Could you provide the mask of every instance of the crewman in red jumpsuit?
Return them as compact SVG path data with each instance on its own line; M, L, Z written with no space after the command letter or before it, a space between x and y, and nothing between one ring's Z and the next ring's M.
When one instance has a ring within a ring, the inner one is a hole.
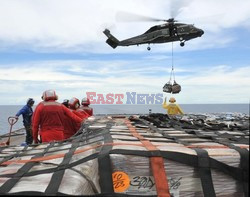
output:
M64 139L67 139L74 135L80 128L81 124L79 124L74 121L70 119L66 118L63 123L64 125L65 130L64 133ZM73 98L69 100L68 105L68 106L72 113L73 113L77 116L83 121L89 117L88 114L81 110L79 110L79 105L80 107L79 100L77 98L73 97Z
M64 132L65 130L63 122L67 117L78 124L81 124L82 120L81 118L80 118L74 114L67 108L62 104L55 101L59 98L54 90L47 90L43 93L42 97L43 101L38 104L33 115L33 124L32 126L34 143L38 143L38 131L40 135L42 142L44 142L59 141L64 139Z
M83 119L81 120L87 119L90 115L83 110L79 108L80 106L80 104L79 99L78 99L74 97L73 98L69 100L69 107L75 115L76 115L81 118Z
M87 98L83 98L81 104L83 105L79 106L81 107L79 108L83 110L89 114L89 116L93 116L93 108L89 107L90 104L90 100Z
M75 121L67 117L66 116L64 122L63 120L64 130L64 139L67 139L74 135L79 129L80 129L81 125L79 122L75 122Z

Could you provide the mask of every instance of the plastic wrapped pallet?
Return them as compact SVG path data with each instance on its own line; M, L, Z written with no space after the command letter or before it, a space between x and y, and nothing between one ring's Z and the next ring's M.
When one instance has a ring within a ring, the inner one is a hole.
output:
M89 196L115 196L119 195L136 196L196 197L203 196L231 197L236 196L242 197L247 195L248 174L247 174L249 162L249 144L239 143L235 135L245 139L247 132L243 133L237 131L227 132L177 129L173 128L159 128L141 119L130 121L125 118L100 117L86 123L76 135L64 142L51 143L28 147L12 146L2 148L0 154L0 194L27 194L64 195L62 194ZM159 195L159 177L166 177L166 193ZM160 170L157 174L155 170Z
M149 158L140 156L130 155L126 155L112 154L111 158L112 160L113 171L121 172L126 174L129 178L130 182L129 186L121 192L128 194L147 195L147 194L156 195L155 183L150 166ZM184 164L169 160L165 159L164 161L164 165L168 179L168 183L170 188L170 191L173 196L186 197L203 196L201 181L199 176L198 169ZM212 170L213 183L215 187L216 196L244 196L243 188L240 183L229 176L223 173L218 170ZM240 158L238 153L236 151L229 149L219 150L212 150L208 150L210 156L220 161L233 166L238 167ZM187 154L196 155L195 151L193 151L187 148L174 146L172 148L169 144L166 146L158 146L159 149L163 151L169 151L182 153ZM125 145L124 147L119 146L118 148L128 150ZM136 147L131 148L136 150ZM144 149L139 148L140 151Z
M73 164L73 167L69 167L65 166L65 171L59 187L57 192L72 195L92 195L100 192L100 189L98 179L98 164L97 159L94 159L74 165L74 163L96 152L95 150L90 147L99 145L97 143L90 146L86 146L80 147L76 149L79 153L73 155L68 165ZM51 149L52 152L44 155L41 159L41 161L39 161L27 172L26 176L21 177L17 184L8 193L14 193L31 191L38 192L44 192L50 183L52 177L57 168L63 160L63 154L67 153L72 144L65 144L67 145L56 146ZM30 155L20 157L21 160L29 161L35 154L42 153L49 144L43 144L27 151L25 155ZM13 161L14 163L7 166L4 169L0 168L1 172L1 175L17 173L26 163L16 163ZM4 179L1 178L0 187L8 180L8 178ZM15 147L18 149L21 147ZM9 160L10 163L13 160ZM15 149L12 148L11 151Z

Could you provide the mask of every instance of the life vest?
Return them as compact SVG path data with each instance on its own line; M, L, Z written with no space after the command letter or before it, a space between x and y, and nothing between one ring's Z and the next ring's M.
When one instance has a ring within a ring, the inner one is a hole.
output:
M63 136L64 134L64 139L67 139L74 135L80 128L81 127L81 123L75 121L67 117L66 116L64 122L63 120L64 129Z
M184 113L178 104L173 103L167 104L165 103L167 102L164 102L163 107L164 108L166 109L168 114L171 115L184 114Z
M80 106L80 109L86 112L89 116L93 116L93 108L92 108L88 106Z
M73 110L73 113L83 120L87 119L89 116L89 114L85 112L85 111L81 109L76 109L78 110Z

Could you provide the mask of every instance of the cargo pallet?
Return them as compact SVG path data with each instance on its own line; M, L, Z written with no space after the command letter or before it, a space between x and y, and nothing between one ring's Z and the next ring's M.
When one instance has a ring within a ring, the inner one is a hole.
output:
M158 127L146 117L132 116L102 116L85 122L77 133L69 139L64 141L39 144L24 147L15 145L0 147L0 195L70 195L93 196L148 196L171 197L195 197L199 196L212 197L245 197L249 197L249 131L227 131L223 130L205 131L197 129L185 129L178 127Z

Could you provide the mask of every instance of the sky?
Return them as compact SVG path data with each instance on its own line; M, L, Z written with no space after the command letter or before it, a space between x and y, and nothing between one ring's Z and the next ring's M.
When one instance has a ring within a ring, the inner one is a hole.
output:
M250 96L250 0L244 0L156 0L35 0L0 0L0 105L24 105L29 97L34 98L37 103L41 101L41 95L45 90L52 89L56 91L60 101L74 97L81 99L86 96L86 92L94 92L105 95L109 93L120 94L126 94L126 92L135 92L139 94L153 94L160 93L169 98L171 94L163 93L162 88L169 80L173 61L176 82L182 86L182 91L174 96L179 104L249 103ZM180 22L194 25L204 30L204 36L186 42L184 47L179 46L179 42L173 42L173 60L172 57L172 43L152 44L149 52L146 45L112 48L105 43L107 38L102 32L107 27L117 39L121 40L142 34L154 25L159 25L165 22L142 22L138 21L130 22L121 22L117 16L122 12L127 12L134 14L163 19L173 17Z

